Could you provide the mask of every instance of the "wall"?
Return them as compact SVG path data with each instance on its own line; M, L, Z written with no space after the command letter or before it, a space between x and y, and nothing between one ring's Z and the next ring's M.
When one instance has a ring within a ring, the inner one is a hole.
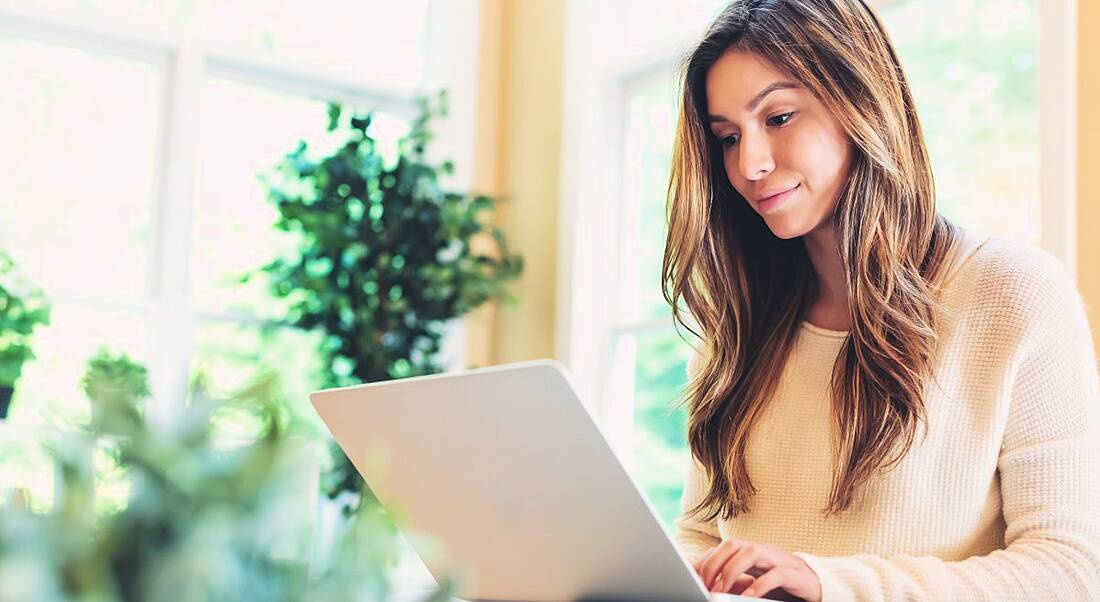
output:
M518 304L501 304L483 309L467 319L467 363L474 366L555 356L555 298L558 280L557 259L559 182L564 11L564 2L533 0L481 0L481 46L477 146L473 183L474 189L499 198L496 222L507 234L511 249L524 257L525 267L522 278L510 287Z
M1078 0L1077 109L1078 172L1077 181L1077 270L1078 284L1088 309L1095 346L1100 350L1100 181L1096 176L1100 163L1100 4L1094 0Z

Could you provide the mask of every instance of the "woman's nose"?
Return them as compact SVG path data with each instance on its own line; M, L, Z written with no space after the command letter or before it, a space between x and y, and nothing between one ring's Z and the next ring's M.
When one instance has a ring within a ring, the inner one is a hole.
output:
M753 181L761 179L774 170L775 166L769 143L765 136L756 136L751 139L743 136L739 142L738 169L741 176L748 180Z

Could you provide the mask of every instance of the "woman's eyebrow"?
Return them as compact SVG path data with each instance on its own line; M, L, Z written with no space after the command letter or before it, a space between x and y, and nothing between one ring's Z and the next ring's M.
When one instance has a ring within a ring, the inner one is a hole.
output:
M745 110L750 112L754 110L759 103L769 94L775 91L783 89L792 89L801 88L801 85L792 81L780 80L773 83L767 86L754 96L746 106ZM729 120L722 115L708 114L707 119L708 123L721 122L728 122Z

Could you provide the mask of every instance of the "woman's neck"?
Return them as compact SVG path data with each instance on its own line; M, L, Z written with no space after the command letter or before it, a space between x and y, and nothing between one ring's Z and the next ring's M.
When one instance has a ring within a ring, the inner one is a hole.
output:
M827 223L806 234L803 238L808 254L815 271L819 285L818 296L811 305L807 318L810 323L825 329L842 331L851 330L848 295L844 268L839 247L836 242L835 231L831 224Z

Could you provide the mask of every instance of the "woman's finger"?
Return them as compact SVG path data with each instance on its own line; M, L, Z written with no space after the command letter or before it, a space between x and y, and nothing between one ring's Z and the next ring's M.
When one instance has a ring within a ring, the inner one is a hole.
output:
M722 571L727 577L748 574L756 578L779 565L770 547L758 544L749 544L740 548L737 553L727 560Z
M739 546L731 542L727 541L714 548L713 553L703 562L699 573L704 583L708 589L712 588L715 580L725 564L733 554L737 552ZM734 581L731 578L729 582Z
M784 585L789 572L785 567L776 567L771 569L756 579L752 586L743 591L742 595L749 596L763 597L769 592Z
M723 593L741 594L750 586L754 583L755 579L749 575L742 575L737 578L731 586L726 586Z
M698 558L697 558L693 564L693 567L696 572L701 575L701 569L705 561L714 553L718 546L714 546L709 549L703 554Z

